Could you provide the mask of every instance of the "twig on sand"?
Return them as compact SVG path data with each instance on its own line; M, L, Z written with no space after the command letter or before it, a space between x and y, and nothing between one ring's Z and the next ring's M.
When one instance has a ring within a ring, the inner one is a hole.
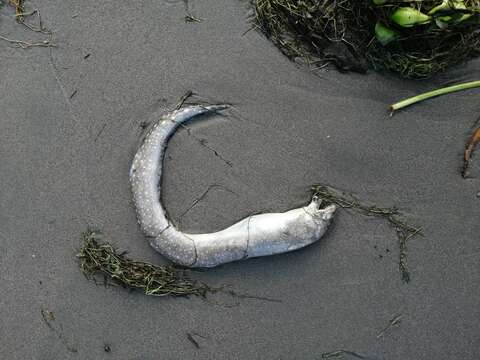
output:
M464 163L462 173L462 177L466 179L471 158L474 151L475 147L480 141L480 127L478 127L473 133L470 138L466 145L466 148L464 152Z
M187 339L198 349L200 349L200 345L198 341L194 338L197 337L198 337L202 339L207 339L207 337L200 334L196 332L190 332L192 333L187 333Z
M184 16L185 22L201 22L205 19L198 18L191 14L189 6L189 1L187 0L183 0L186 15Z
M196 17L193 15L189 13L188 12L185 16L185 22L202 22L204 19Z
M322 359L332 359L330 358L344 359L346 354L352 357L364 360L378 360L375 358L369 357L361 355L355 352L346 350L338 350L331 352L322 354Z
M174 110L178 110L183 106L187 99L191 97L194 94L193 91L189 90L187 91L186 91L184 95L183 94L180 100L175 107Z
M52 32L44 26L40 12L38 9L36 9L32 11L27 13L23 13L16 15L17 20L22 19L23 20L17 21L20 23L30 30L34 32L36 32L46 34L51 34ZM37 15L38 19L38 27L33 26L29 24L25 21L25 18L31 16L35 16L33 15Z
M202 200L203 200L212 189L216 188L220 188L226 191L236 195L238 196L238 194L226 187L222 185L218 184L211 184L199 197L195 198L189 207L180 214L179 218L181 219Z
M388 330L394 326L398 326L400 323L403 316L402 314L396 316L389 321L388 325L377 334L377 338L379 338L385 334Z
M51 324L52 323L50 322L55 320L55 316L53 312L49 310L43 309L41 311L41 315L43 320L47 326L51 329L53 329Z
M253 295L247 294L242 294L232 290L228 290L227 293L234 297L242 299L251 299L275 303L282 303L282 300L278 299L260 296Z
M419 102L435 97L442 95L460 91L480 87L480 80L476 80L478 81L474 81L455 85L442 88L421 94L401 101L391 105L390 106L391 115L398 110Z
M72 344L69 340L65 338L63 331L63 326L60 324L54 327L54 323L56 319L54 314L51 310L43 309L41 311L41 315L44 322L49 329L56 334L58 338L63 344L67 350L73 353L77 353L78 351L75 345Z
M29 42L21 40L13 39L8 38L2 35L0 35L0 39L10 43L14 45L19 48L26 49L34 47L56 47L56 45L49 40L45 40L41 42Z
M197 342L195 338L194 338L192 333L187 333L187 338L195 347L195 348L199 349L200 347L199 343Z
M51 31L44 27L41 15L39 10L35 9L29 12L26 12L24 4L24 0L8 0L9 5L15 8L15 15L16 21L32 31L42 33L51 34ZM35 27L29 24L25 21L27 17L33 16L37 15L38 19L38 27Z

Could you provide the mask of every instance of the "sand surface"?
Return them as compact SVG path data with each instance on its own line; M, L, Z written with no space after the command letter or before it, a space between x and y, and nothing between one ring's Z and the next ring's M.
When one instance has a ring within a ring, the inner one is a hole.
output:
M322 354L341 349L353 351L370 359L474 360L480 358L480 222L480 158L474 160L469 180L459 177L464 143L480 112L478 89L435 99L388 117L387 106L392 102L452 81L480 79L480 60L468 63L432 80L421 82L402 81L387 75L344 75L330 69L317 76L287 60L261 33L249 30L247 1L202 0L191 3L191 12L204 21L185 24L183 1L27 1L28 6L39 8L58 48L18 49L0 41L0 287L0 359L31 359L320 359ZM230 284L235 291L282 300L278 303L246 298L237 301L227 297L214 298L221 306L198 299L155 298L117 288L104 288L87 281L78 269L75 255L81 244L80 234L89 226L101 229L107 238L135 258L160 264L166 261L151 249L136 224L127 173L141 132L141 123L171 106L189 88L209 102L234 102L236 110L224 116L213 116L191 124L191 131L179 130L170 143L165 164L164 203L171 217L186 231L216 231L256 211L282 211L308 202L310 185L319 182L331 184L373 204L401 207L410 222L423 226L425 235L408 243L408 261L413 281L403 284L398 269L398 244L394 232L382 221L339 211L327 236L319 243L295 253L231 264L196 275L213 285ZM17 39L46 39L13 23L11 9L0 10L0 34ZM378 339L377 334L399 313L403 321ZM195 207L184 213L211 184L218 184ZM52 329L42 319L41 310L53 312ZM196 348L186 334L193 334L201 348Z

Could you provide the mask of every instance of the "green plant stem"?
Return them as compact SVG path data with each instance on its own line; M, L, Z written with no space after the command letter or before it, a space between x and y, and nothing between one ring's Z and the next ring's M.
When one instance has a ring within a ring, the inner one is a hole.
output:
M480 87L480 80L476 80L478 81L474 81L442 88L415 96L396 103L390 106L390 109L392 113L395 111L411 105L434 97L446 94L464 90Z

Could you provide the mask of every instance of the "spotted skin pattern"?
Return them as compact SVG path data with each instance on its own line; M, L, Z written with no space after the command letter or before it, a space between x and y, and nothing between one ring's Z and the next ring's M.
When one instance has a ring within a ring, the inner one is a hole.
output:
M267 213L250 216L219 232L203 234L189 234L179 231L167 217L166 212L161 203L161 178L164 154L169 139L180 125L200 115L225 110L227 105L215 105L207 106L193 105L165 114L154 124L145 137L134 158L130 171L130 179L138 221L142 230L149 239L152 247L175 263L189 267L212 267L233 261L288 252L304 247L319 240L326 231L336 209L333 204L321 209L321 200L315 197L307 206L280 213Z

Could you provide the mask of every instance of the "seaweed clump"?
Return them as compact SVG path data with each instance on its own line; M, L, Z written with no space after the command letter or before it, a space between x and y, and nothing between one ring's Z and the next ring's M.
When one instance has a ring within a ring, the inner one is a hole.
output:
M89 230L83 234L83 245L78 255L80 262L80 267L85 276L97 283L98 276L103 277L103 284L108 285L121 286L126 288L139 290L147 295L156 296L185 296L194 295L204 297L210 292L219 291L207 285L191 279L186 275L186 271L172 266L158 266L144 262L134 261L125 256L126 252L119 253L113 246L107 243L100 243L99 240L100 233Z
M314 69L333 63L341 70L365 71L369 68L392 71L406 78L426 78L449 67L479 55L480 51L480 0L356 0L254 0L255 12L255 23L272 42L290 59L301 59L306 62Z

